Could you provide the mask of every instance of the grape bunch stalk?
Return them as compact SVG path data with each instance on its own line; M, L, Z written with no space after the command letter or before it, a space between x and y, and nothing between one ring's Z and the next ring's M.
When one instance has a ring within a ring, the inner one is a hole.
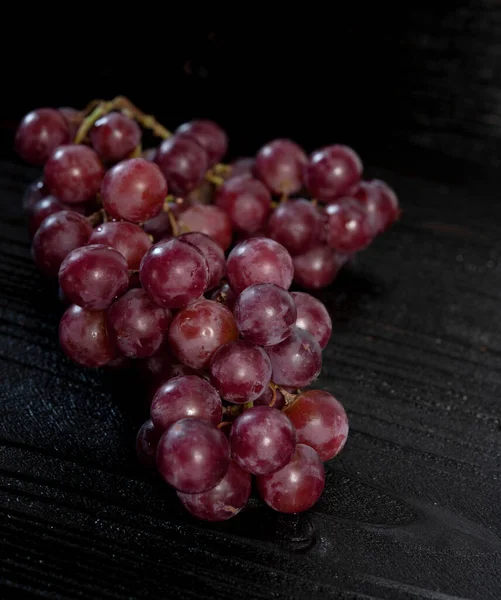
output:
M253 157L222 164L228 145L226 133L213 121L195 120L181 125L173 134L122 96L109 101L93 101L84 110L43 108L32 111L22 119L15 137L15 149L26 162L43 167L43 176L27 188L23 203L32 240L32 256L39 269L49 278L58 279L60 300L67 306L59 325L59 341L68 358L85 367L135 368L142 376L150 398L150 417L137 432L136 447L139 460L173 487L185 508L197 518L219 522L237 515L249 500L254 475L258 492L266 504L278 512L295 513L309 509L319 500L325 485L324 463L338 455L348 439L348 419L342 404L326 390L307 389L320 375L323 351L332 333L332 321L323 303L305 291L289 291L293 282L309 291L327 286L353 254L365 248L400 216L395 193L383 181L361 181L362 163L355 151L343 145L327 146L307 156L297 144L285 139L271 141ZM142 147L148 136L162 139L158 146Z

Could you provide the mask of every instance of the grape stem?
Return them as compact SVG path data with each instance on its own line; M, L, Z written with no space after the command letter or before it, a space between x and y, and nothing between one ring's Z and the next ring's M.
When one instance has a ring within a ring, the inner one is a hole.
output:
M179 225L176 218L173 213L170 204L174 201L178 201L172 196L167 196L164 202L163 211L167 213L171 227L173 236L176 237L180 234L180 230Z
M285 401L285 405L286 407L290 404L295 401L300 392L300 389L296 395L287 391L281 386L278 385L273 382L270 382L269 385L273 393L273 397L271 402L269 406L274 406L276 399L276 391L279 390L284 397Z

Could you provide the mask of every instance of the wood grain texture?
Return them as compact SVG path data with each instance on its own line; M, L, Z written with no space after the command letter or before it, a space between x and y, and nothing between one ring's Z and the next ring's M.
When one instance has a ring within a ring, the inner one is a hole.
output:
M501 596L501 514L500 491L501 439L500 403L501 381L501 206L497 200L499 181L472 182L469 187L426 180L375 169L370 174L388 178L403 199L404 219L358 258L331 288L320 294L334 318L334 335L325 353L324 369L318 384L331 391L346 405L352 426L349 441L341 456L327 465L328 486L315 509L298 516L277 515L253 498L248 509L234 520L217 526L196 522L186 515L166 486L142 473L134 458L133 439L144 407L124 378L74 367L59 352L56 331L60 311L53 290L42 281L31 262L20 207L22 190L36 172L12 163L0 163L0 579L3 593L61 599L194 598L290 599L301 598L448 600L455 598L498 600Z

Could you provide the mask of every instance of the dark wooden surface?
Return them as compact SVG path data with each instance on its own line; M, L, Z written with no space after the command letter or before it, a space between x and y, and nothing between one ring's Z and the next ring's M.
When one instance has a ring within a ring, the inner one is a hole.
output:
M36 172L12 163L0 164L0 592L59 598L240 598L451 599L499 600L501 596L501 427L501 211L499 179L452 183L372 169L372 173L386 177L399 192L405 213L401 222L360 256L332 287L320 294L332 313L335 328L318 385L331 391L346 405L352 427L343 455L327 466L328 482L323 498L313 510L298 516L278 516L254 498L246 512L221 526L198 523L184 513L166 486L144 475L134 460L133 441L141 410L138 398L116 378L73 366L59 352L56 333L59 313L57 302L32 265L20 208L22 190Z

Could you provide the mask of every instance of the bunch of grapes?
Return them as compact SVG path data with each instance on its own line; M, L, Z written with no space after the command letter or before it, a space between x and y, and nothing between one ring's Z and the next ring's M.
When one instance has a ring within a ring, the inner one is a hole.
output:
M360 182L362 163L353 150L338 144L316 151L308 159L300 147L288 140L277 140L261 148L255 159L241 159L228 166L220 163L227 150L227 135L214 122L203 120L188 122L172 133L121 96L110 102L95 101L84 112L68 108L35 110L24 117L16 134L15 146L23 160L43 167L43 177L28 188L23 204L29 220L34 262L47 277L58 278L60 297L68 306L60 321L59 338L64 352L78 364L89 367L120 367L133 362L146 379L151 401L150 418L139 430L136 447L139 459L174 487L183 505L196 517L217 522L234 516L245 506L250 494L253 474L259 494L272 509L289 514L306 510L318 501L325 483L323 462L331 459L342 450L348 435L348 419L342 406L328 391L307 390L321 371L322 351L331 337L332 323L324 304L305 292L289 292L293 279L303 288L317 289L329 284L351 255L364 248L399 216L398 202L392 190L381 181ZM143 133L164 138L158 148L142 149Z

